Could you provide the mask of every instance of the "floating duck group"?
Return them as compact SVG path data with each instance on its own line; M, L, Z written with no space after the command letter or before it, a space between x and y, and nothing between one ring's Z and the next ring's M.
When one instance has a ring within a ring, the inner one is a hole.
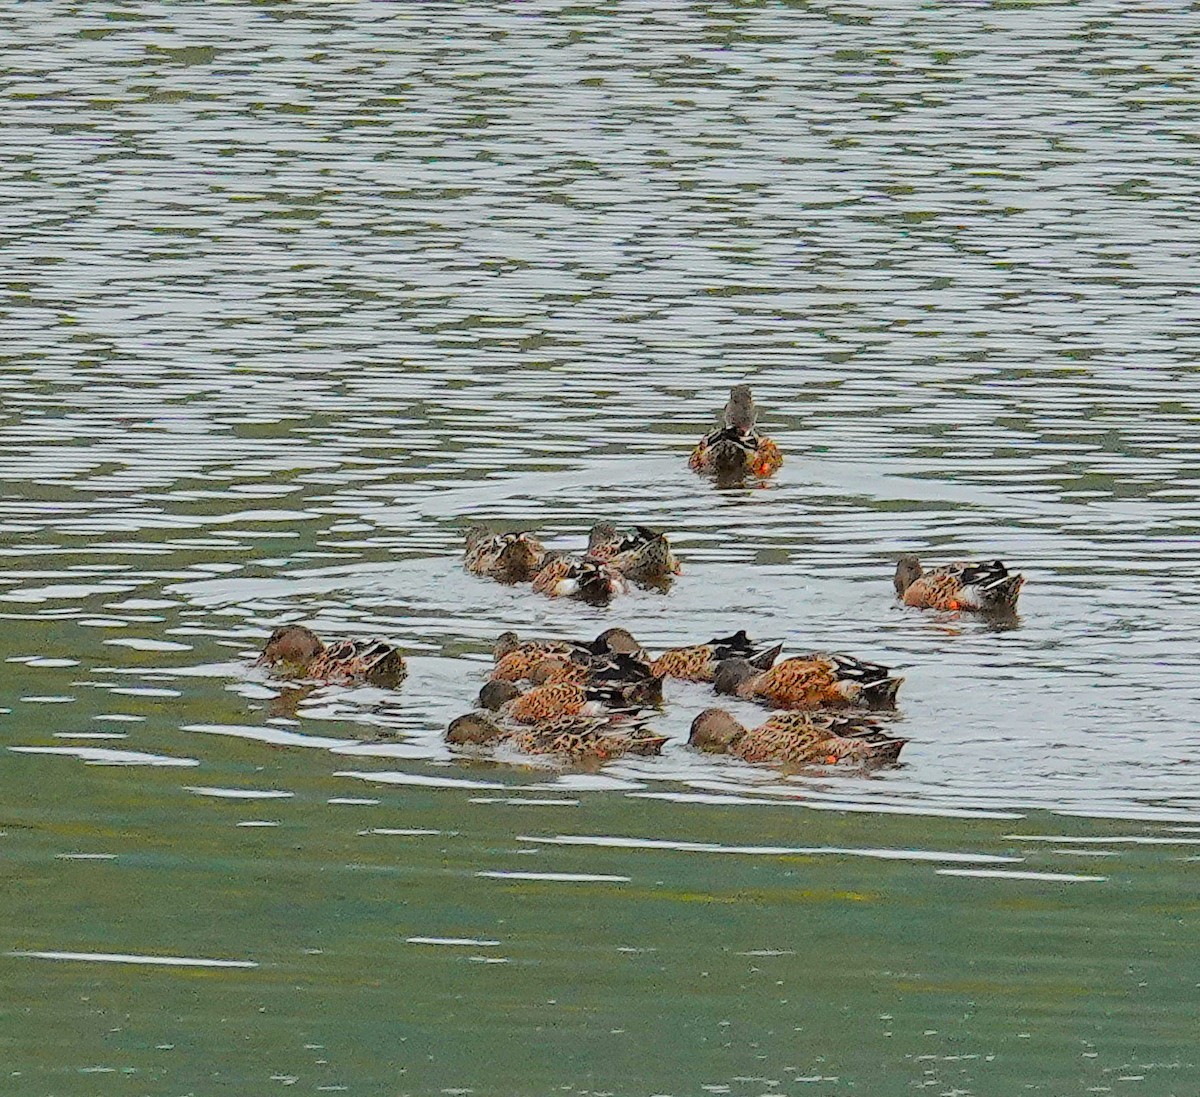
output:
M716 694L760 704L774 711L757 727L747 728L724 708L708 707L692 720L688 746L700 752L733 756L746 762L806 766L876 766L896 763L907 740L886 730L903 680L885 666L842 653L812 652L782 658L782 645L757 644L744 632L651 654L624 628L608 628L593 640L523 640L512 632L503 632L494 645L492 667L479 693L477 709L450 722L445 739L454 749L474 752L503 750L577 763L660 753L669 739L653 730L652 723L662 705L664 679L709 684ZM578 556L548 551L532 533L472 527L466 534L465 567L472 574L510 584L530 583L535 593L605 604L634 584L666 588L682 571L665 534L641 525L624 530L602 521L591 528L586 551ZM407 673L403 655L386 640L341 639L327 644L302 624L275 629L257 662L282 675L338 684L366 683L386 688L398 687ZM917 557L907 553L896 563L895 595L905 607L1012 614L1025 579L998 560L961 562L925 569ZM706 434L691 453L688 466L723 483L769 478L783 465L776 443L757 429L757 411L748 385L734 386L716 429Z

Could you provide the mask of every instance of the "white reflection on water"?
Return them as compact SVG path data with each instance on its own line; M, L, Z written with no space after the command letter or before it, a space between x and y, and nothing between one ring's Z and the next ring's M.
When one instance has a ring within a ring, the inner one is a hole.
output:
M545 845L586 846L627 849L656 849L686 852L764 856L819 855L862 857L884 860L979 863L1019 863L1025 858L949 851L824 847L764 846L740 846L695 842L611 836L576 835L541 836L519 835L518 840Z
M77 758L90 765L177 767L191 767L201 765L198 759L181 758L136 751L125 751L108 748L84 747L10 746L9 750L16 753L69 756Z
M258 968L258 963L253 961L128 954L56 951L14 950L5 954L14 957L24 957L54 960L76 961L178 967L233 968Z

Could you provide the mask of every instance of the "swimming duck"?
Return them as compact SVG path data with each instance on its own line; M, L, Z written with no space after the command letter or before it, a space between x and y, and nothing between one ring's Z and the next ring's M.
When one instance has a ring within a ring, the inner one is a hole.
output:
M917 555L907 554L899 558L894 580L897 596L908 606L944 610L1013 611L1025 580L1021 574L1009 572L1002 561L960 562L924 570Z
M588 555L596 559L607 561L614 569L630 579L654 582L668 580L681 573L681 566L670 548L665 534L645 526L636 526L628 531L618 531L611 523L601 522L593 527L589 535Z
M903 679L889 677L889 668L841 654L813 653L783 660L765 671L759 670L744 658L729 659L718 664L714 678L715 692L734 695L788 709L810 709L831 706L854 706L878 709L895 707L896 694Z
M404 679L407 670L404 658L394 646L383 640L341 639L326 646L312 630L300 625L288 625L276 629L271 635L255 664L281 669L288 675L339 684L351 684L362 682L384 687L394 687Z
M499 722L488 713L471 713L453 720L446 732L446 740L454 746L495 746L504 744L533 755L557 755L568 761L594 760L605 761L627 754L659 755L668 737L655 734L639 720L616 716L564 716L543 721L533 726L515 727Z
M738 385L731 388L730 397L723 411L721 425L701 439L689 458L689 467L695 471L713 473L720 479L731 480L740 478L748 472L762 478L768 478L782 466L782 456L776 442L756 431L757 411L748 385Z
M478 702L481 708L498 712L508 721L520 724L532 724L562 716L593 716L616 710L627 711L642 707L646 688L644 683L616 680L590 681L583 683L560 681L536 685L524 692L513 682L493 681L484 684L480 691Z
M535 686L568 682L595 690L605 690L620 697L623 704L656 705L663 701L662 678L654 674L648 662L635 656L623 653L598 655L576 653L569 658L554 656L542 659L530 668L527 679Z
M613 595L626 593L628 586L623 576L606 561L587 556L574 558L558 554L549 554L533 580L533 590L551 597L573 597L594 604L605 604Z
M495 665L490 677L498 680L517 681L528 678L532 667L544 659L570 659L577 655L629 654L644 660L644 653L640 645L628 631L622 628L611 628L599 634L594 641L535 640L522 642L515 632L507 631L498 638L493 650Z
M768 670L782 650L782 645L765 648L756 647L743 629L727 638L715 638L704 644L670 649L651 662L651 670L658 676L697 682L713 682L717 667L723 661L736 658L745 659L755 670Z
M908 740L887 735L875 721L863 716L824 713L790 712L774 714L757 728L747 729L725 710L710 708L699 714L692 723L689 744L704 752L730 754L749 762L777 762L799 764L875 764L895 762Z
M466 533L465 567L472 573L511 583L529 581L542 568L547 551L535 537L522 532L508 532L496 534L481 526L473 526Z

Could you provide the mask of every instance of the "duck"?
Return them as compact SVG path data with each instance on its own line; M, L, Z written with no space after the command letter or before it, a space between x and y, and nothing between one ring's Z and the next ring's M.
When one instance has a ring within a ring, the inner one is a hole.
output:
M774 713L760 726L749 730L725 710L711 707L693 719L688 744L703 752L734 755L748 762L837 765L843 764L872 765L895 763L908 740L892 736L881 730L877 721L861 715L799 712Z
M642 700L645 692L643 683L612 680L580 682L563 681L549 682L523 690L516 683L501 681L487 681L480 690L478 702L480 708L497 712L507 721L518 724L533 724L562 716L596 716L615 711L631 711L644 707Z
M737 480L749 473L763 479L770 478L783 464L782 454L775 442L757 431L757 413L750 387L745 384L734 386L722 414L721 425L703 437L689 456L689 467L694 471L713 474L724 480Z
M626 578L646 582L664 582L682 573L681 565L670 548L666 534L639 524L628 531L620 531L612 523L600 522L593 526L589 536L587 555L606 562Z
M474 712L457 718L447 728L446 741L455 746L493 747L506 744L531 755L550 755L576 762L588 760L605 761L629 754L648 756L660 754L668 738L653 732L639 719L612 715L590 716L560 716L528 726L513 726L497 720L489 713Z
M888 667L843 654L817 652L788 658L762 671L745 658L727 659L718 665L712 682L717 693L736 696L787 709L813 709L850 706L877 709L895 708L897 692L904 678L891 677Z
M719 663L734 658L744 658L753 668L760 671L769 669L782 651L782 645L760 647L750 640L745 630L740 630L731 636L723 638L715 638L703 644L669 649L651 662L650 666L653 673L661 678L669 677L694 682L712 682Z
M547 553L541 542L531 535L523 532L505 532L497 534L477 524L466 532L465 567L471 573L510 583L519 583L531 580L543 566Z
M606 604L613 596L628 592L628 585L623 575L607 561L586 555L580 558L550 553L533 579L533 589L550 597L572 597L594 604Z
M517 681L528 679L533 666L546 659L569 660L578 656L591 656L628 654L648 663L648 658L641 646L627 630L619 627L604 630L592 641L556 640L541 640L521 641L516 632L506 631L499 636L493 648L494 667L489 677L498 680Z
M663 701L663 678L654 674L648 662L629 654L581 655L577 653L570 658L551 657L540 660L529 669L528 680L535 686L567 682L619 695L623 704L658 705Z
M1025 580L1023 575L1010 572L1001 560L957 562L925 570L916 554L902 555L897 564L894 581L897 596L906 606L944 610L971 610L985 612L1013 612Z
M339 639L326 645L312 629L294 623L273 631L255 664L281 670L287 675L337 684L353 684L364 683L390 688L397 686L406 676L407 668L404 658L395 646L381 639Z

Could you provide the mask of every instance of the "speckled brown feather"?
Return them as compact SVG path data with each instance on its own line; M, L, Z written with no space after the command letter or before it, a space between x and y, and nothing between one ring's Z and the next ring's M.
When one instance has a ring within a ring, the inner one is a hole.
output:
M577 684L562 682L534 688L504 705L501 711L505 718L521 724L534 724L564 716L574 716L585 712L590 703L585 690Z
M755 475L761 478L767 478L774 474L782 466L783 460L782 455L776 443L771 439L764 436L760 436L758 447L749 463L749 470Z
M802 712L777 713L758 727L747 731L731 745L729 752L749 762L781 762L797 764L835 764L843 762L858 764L870 761L894 760L907 741L886 735L874 721L860 717L848 717Z
M564 717L515 734L510 741L513 746L527 753L538 755L561 755L574 759L590 758L600 760L607 760L627 754L652 755L660 754L667 737L655 734L640 725L624 726L609 719L595 718Z
M892 703L901 679L887 678L887 667L860 661L848 656L815 653L810 655L789 658L739 684L736 691L739 696L790 709L811 709L852 705L871 705L877 698Z
M695 682L712 682L716 667L716 649L710 644L670 649L651 662L651 670L658 678L666 677Z
M548 658L568 658L573 646L566 642L555 641L531 642L523 643L499 659L490 675L491 680L518 681L528 678L533 666Z
M385 686L395 686L406 676L406 664L401 654L391 645L381 640L368 640L346 639L333 642L317 655L304 671L306 677L338 684L350 684L361 682Z
M974 610L1013 610L1024 581L1023 576L1008 571L1000 560L981 563L959 562L930 569L910 584L901 597L907 606L950 611L963 609Z
M468 532L464 565L469 572L509 582L520 582L529 580L541 567L547 552L537 539L528 534L515 532L488 534L478 527Z
M689 457L689 469L700 472L716 472L733 476L749 472L761 478L768 478L783 465L782 454L777 444L769 437L755 433L743 436L722 427L701 439Z

